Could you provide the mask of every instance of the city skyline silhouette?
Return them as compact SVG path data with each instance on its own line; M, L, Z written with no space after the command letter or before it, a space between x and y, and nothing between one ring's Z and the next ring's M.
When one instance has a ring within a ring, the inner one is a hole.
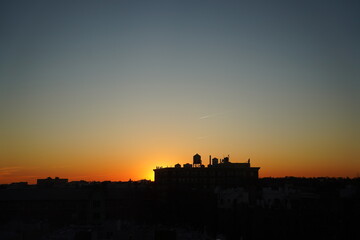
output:
M268 0L135 0L75 0L71 1L25 0L5 0L0 2L0 240L168 240L359 239L360 197L360 0L306 0L300 1Z
M360 193L360 2L355 0L253 1L246 0L118 1L76 0L72 1L22 0L0 2L0 240L176 240L359 239Z
M155 182L147 180L120 182L105 181L101 182L73 181L60 177L39 179L35 185L22 182L0 185L0 238L5 240L18 239L49 239L84 240L104 239L159 240L190 240L194 239L220 240L243 239L247 240L266 239L322 239L326 238L343 239L355 239L358 235L357 224L360 213L360 178L298 178L294 177L276 178L258 178L258 172L260 168L251 166L251 160L241 163L232 162L228 156L221 159L209 156L209 162L207 167L199 154L194 154L192 163L179 164L169 167L158 167L154 168Z

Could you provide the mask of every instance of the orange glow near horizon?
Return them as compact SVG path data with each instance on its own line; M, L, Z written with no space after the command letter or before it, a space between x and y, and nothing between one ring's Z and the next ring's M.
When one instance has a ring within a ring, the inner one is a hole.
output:
M173 166L178 163L191 163L194 154L199 153L202 157L202 161L205 166L209 163L209 154L213 157L222 158L230 154L230 162L246 162L250 157L252 167L260 167L259 177L283 177L287 176L304 177L359 177L359 171L360 167L357 152L351 144L339 144L335 147L334 139L330 138L317 143L318 139L301 142L300 138L287 140L279 138L254 138L241 139L234 135L224 136L218 132L218 138L198 138L193 134L187 134L185 129L178 130L170 128L165 128L164 132L156 131L148 127L148 133L142 135L138 132L131 131L132 138L116 138L117 135L107 134L111 138L105 138L100 135L95 138L75 137L67 142L44 137L36 139L25 139L12 142L6 150L1 153L3 157L0 168L0 183L7 183L25 181L32 184L36 183L36 179L56 176L69 179L69 181L81 180L92 181L122 181L148 179L153 180L153 170L158 166ZM296 146L302 146L299 150ZM276 134L267 133L276 136Z
M167 154L158 154L153 160L151 155L139 156L132 158L128 156L127 161L113 160L110 158L105 158L101 160L96 158L90 158L86 161L78 159L76 164L59 166L50 166L46 167L38 166L29 166L5 167L1 168L0 182L3 184L26 181L30 184L36 183L36 179L50 177L55 177L66 178L70 181L76 181L80 180L91 181L126 181L131 180L135 181L145 179L154 181L154 175L153 170L158 166L166 167L173 166L177 163L183 164L192 162L192 153L185 158L171 158L171 152ZM251 159L251 166L256 167L260 167L259 177L283 177L287 176L302 177L359 177L358 173L352 166L338 165L333 162L329 162L325 165L317 163L311 163L311 161L305 161L306 165L300 161L289 164L284 164L284 161L265 161L268 159L256 159ZM246 162L248 158L239 159L230 157L231 162ZM207 165L209 156L202 153L202 158L203 164ZM212 155L212 157L222 158L223 156ZM87 167L82 166L86 162Z
M307 135L296 130L296 136L288 133L278 136L279 129L267 129L266 133L259 133L255 136L251 135L252 131L246 128L239 128L238 131L250 137L241 139L238 134L234 134L225 123L221 130L212 129L210 125L219 126L217 120L211 124L212 119L204 119L205 122L196 123L191 130L186 126L167 126L155 121L139 129L132 127L121 128L114 131L108 126L88 133L85 131L75 134L58 131L52 135L48 132L32 134L33 138L16 138L8 143L8 148L0 149L2 158L0 169L0 183L7 183L24 181L35 183L37 178L56 177L67 178L71 181L75 180L98 181L122 181L148 179L153 180L153 169L159 166L173 166L178 163L183 164L192 162L192 156L196 153L200 153L204 165L209 164L209 154L213 157L222 158L230 154L230 162L246 162L250 157L252 166L260 168L259 177L282 177L286 176L305 177L358 177L360 168L359 153L354 144L346 144L344 139L346 135L338 134L338 138L321 136L307 139ZM206 130L197 131L205 127L211 129L210 136L205 135ZM251 128L255 131L261 130L256 125Z

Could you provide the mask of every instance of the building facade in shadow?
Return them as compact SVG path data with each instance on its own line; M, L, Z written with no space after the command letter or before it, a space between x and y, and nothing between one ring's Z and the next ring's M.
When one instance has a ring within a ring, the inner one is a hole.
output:
M251 167L250 163L250 159L244 163L231 163L228 156L220 160L216 158L212 158L209 155L209 163L207 167L202 163L201 157L198 153L193 156L193 164L187 163L182 166L178 163L173 167L158 167L154 170L155 178L155 183L159 185L178 186L188 186L205 188L222 187L228 187L247 186L256 183L258 179L258 172L261 167Z

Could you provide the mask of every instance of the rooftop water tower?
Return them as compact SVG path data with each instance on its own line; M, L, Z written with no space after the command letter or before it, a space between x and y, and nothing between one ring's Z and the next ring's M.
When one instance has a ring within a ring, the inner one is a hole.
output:
M200 167L202 163L201 158L202 157L198 154L195 154L193 157L193 166L196 167Z
M219 163L219 162L218 158L213 158L212 161L212 165L218 165Z

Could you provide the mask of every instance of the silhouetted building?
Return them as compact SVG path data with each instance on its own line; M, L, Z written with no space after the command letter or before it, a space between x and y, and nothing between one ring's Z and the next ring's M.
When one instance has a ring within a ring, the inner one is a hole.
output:
M186 163L182 168L180 164L176 164L175 167L165 167L167 168L158 167L154 169L155 177L155 183L166 185L176 185L208 187L225 186L240 186L249 184L258 181L258 175L259 167L250 167L250 159L245 163L231 163L228 156L220 161L216 158L210 159L208 168L201 164L201 156L197 153L193 158L193 165Z
M67 183L68 183L68 179L64 179L57 177L53 178L49 177L45 179L37 179L37 185L40 186L50 186L63 185Z
M24 188L28 186L28 182L14 182L16 183L11 183L9 186L9 188L16 189L20 188L18 189Z
M62 184L57 187L40 187L35 185L20 183L0 185L0 239L150 239L240 239L247 240L270 239L359 239L358 226L360 211L360 178L353 179L345 178L304 178L286 177L284 178L267 178L257 179L257 184L246 184L242 186L224 185L220 182L209 186L222 186L218 188L203 188L204 184L199 180L189 187L184 183L157 185L145 180L122 182L91 182L79 181ZM208 171L216 171L224 173L250 168L250 162L237 164L230 162L228 158L219 161L217 165L193 167L191 163L185 168L179 164L174 168L162 168L166 169L178 169L189 172L189 179L205 179ZM230 175L224 179L234 177Z

